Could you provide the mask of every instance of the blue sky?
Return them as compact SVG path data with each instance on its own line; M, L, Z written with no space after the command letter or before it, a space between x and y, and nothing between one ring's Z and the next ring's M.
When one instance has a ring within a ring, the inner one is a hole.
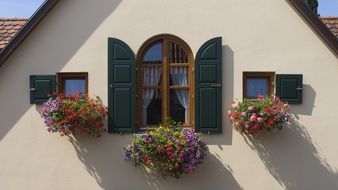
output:
M27 18L31 16L42 3L45 0L0 0L0 17L22 17ZM319 0L319 12L321 16L338 16L338 0Z
M44 1L45 0L0 0L0 17L11 18L9 17L14 17L27 18L31 16L38 8Z

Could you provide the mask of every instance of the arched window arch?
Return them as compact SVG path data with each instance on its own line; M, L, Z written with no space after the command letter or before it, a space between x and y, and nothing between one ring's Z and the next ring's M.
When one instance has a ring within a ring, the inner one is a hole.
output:
M175 36L167 34L161 34L153 37L147 40L140 48L137 55L137 122L138 128L142 129L151 127L163 122L168 118L170 118L181 123L186 126L192 127L194 119L194 85L195 81L193 72L194 64L194 58L190 47L181 39Z

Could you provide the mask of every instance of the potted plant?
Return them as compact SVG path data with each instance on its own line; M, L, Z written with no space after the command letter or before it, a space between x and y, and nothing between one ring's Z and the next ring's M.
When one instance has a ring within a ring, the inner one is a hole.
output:
M144 166L164 176L168 176L179 177L180 174L188 174L194 171L194 169L198 167L207 156L208 150L206 143L202 140L201 135L197 133L192 129L188 129L182 130L181 126L177 123L169 120L166 124L162 124L154 130L150 131L143 135L134 137L131 144L125 148L125 159L131 162L136 166Z
M57 132L61 134L61 136L77 133L80 133L93 136L98 138L106 130L103 123L103 119L107 116L107 108L102 103L98 96L94 99L84 95L78 94L67 97L61 94L54 98L51 98L42 105L41 112L41 117L43 118L49 132Z
M239 131L246 135L250 136L266 131L270 131L275 128L282 129L288 122L290 118L289 109L289 104L285 103L275 96L273 97L269 97L259 96L258 100L251 100L245 99L241 102L232 101L231 107L228 113L231 122L234 128Z

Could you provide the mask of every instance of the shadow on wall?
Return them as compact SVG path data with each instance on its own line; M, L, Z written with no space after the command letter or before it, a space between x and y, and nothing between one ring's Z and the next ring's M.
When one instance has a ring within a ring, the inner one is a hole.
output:
M209 145L219 145L220 150L224 149L220 146L223 145L232 145L233 128L232 128L231 124L228 119L227 114L234 97L234 53L232 49L228 46L226 46L228 45L222 46L222 56L223 61L222 70L222 106L222 134L205 135L205 137Z
M285 189L292 190L316 190L321 189L330 190L334 190L338 189L338 174L325 160L325 158L321 157L305 127L293 120L292 124L288 127L283 128L282 132L273 132L266 136L261 136L255 139L250 139L247 143L256 151L270 173Z
M233 176L230 168L222 164L219 158L214 155L210 155L201 166L194 171L191 175L182 175L180 179L178 179L171 177L164 178L153 174L140 167L133 167L130 162L124 161L124 152L123 147L131 141L132 135L104 135L102 138L94 140L89 137L81 136L76 137L76 139L70 137L70 141L73 145L79 158L82 162L86 169L103 189L153 189L158 190L171 189L180 190L182 189L187 190L192 189L196 190L215 189L215 190L222 189L237 190L241 188Z
M315 106L314 104L316 96L316 93L312 86L307 84L303 84L303 103L300 105L292 105L291 113L294 114L297 119L299 119L299 116L297 115L304 115L311 116L314 108Z
M95 1L60 1L51 12L30 35L17 51L9 59L0 69L1 78L0 83L0 88L5 89L9 84L16 87L0 91L0 103L1 107L10 108L2 111L0 115L1 126L0 127L0 141L16 123L31 107L29 103L29 75L50 75L60 71L68 62L87 40L89 37L97 28L115 9L122 0L102 0L99 4ZM34 45L34 48L29 48L27 42L31 38L35 39L39 38L39 43ZM23 93L25 98L16 98L13 104L13 95L19 95ZM63 13L64 20L60 20L60 14L57 13L62 8ZM81 10L78 9L78 3L82 3ZM105 42L108 36L102 36ZM93 7L99 11L93 11ZM45 31L48 27L51 31ZM15 80L12 79L15 72ZM12 65L8 65L10 61Z

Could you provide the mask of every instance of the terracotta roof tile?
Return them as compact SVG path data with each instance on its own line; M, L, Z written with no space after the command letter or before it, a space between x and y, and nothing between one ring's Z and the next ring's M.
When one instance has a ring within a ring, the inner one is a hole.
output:
M320 17L323 22L330 30L336 37L337 39L338 37L338 17Z
M4 48L15 35L22 27L27 21L29 19L17 18L0 18L0 50Z

